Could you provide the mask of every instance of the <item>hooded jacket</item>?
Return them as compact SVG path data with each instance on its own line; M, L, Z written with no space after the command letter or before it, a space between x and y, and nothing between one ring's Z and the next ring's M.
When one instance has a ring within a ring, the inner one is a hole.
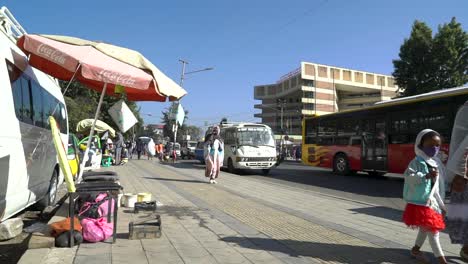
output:
M445 187L444 180L446 176L445 167L438 157L429 157L419 148L422 138L425 134L434 131L430 129L425 129L419 133L416 139L414 148L416 156L410 163L404 174L405 182L404 184L403 197L406 202L418 205L427 206L440 213L443 208L445 211L445 206L443 200L445 192ZM424 178L429 172L429 166L437 168L439 176L435 178L435 183L431 185L432 180Z

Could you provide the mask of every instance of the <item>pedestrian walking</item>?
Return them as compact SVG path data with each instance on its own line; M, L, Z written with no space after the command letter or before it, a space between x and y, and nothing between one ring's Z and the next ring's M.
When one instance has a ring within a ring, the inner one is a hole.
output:
M412 228L420 228L414 246L411 250L411 255L418 260L429 264L429 261L420 250L427 237L434 254L440 263L447 263L442 250L439 239L439 232L445 228L444 217L446 211L445 206L443 201L445 192L445 168L440 159L436 157L438 153L441 143L440 135L436 131L429 129L424 129L418 135L416 139L414 148L416 156L410 163L404 174L405 182L404 184L403 197L407 203L403 215L403 220L406 225Z
M121 162L122 152L124 145L125 144L124 141L123 135L119 132L117 133L118 139L115 144L115 154L114 152L115 158L114 156L115 163L116 165L120 165Z
M213 127L212 132L205 140L205 147L207 148L205 160L206 165L205 170L205 175L209 180L210 183L215 184L217 183L216 179L218 178L220 172L220 168L221 168L223 164L224 154L224 144L222 139L219 135L219 126Z
M468 262L468 175L468 100L459 110L456 115L451 137L449 159L447 163L447 182L451 182L451 189L450 202L447 206L447 228L452 244L461 244L460 257L466 262Z
M136 148L138 159L139 160L140 160L142 152L144 149L144 143L140 140L142 139L137 139Z

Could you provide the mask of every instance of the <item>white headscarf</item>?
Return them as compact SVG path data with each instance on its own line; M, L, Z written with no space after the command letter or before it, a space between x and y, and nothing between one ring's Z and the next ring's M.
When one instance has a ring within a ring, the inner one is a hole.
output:
M418 135L416 139L414 148L416 155L424 159L426 163L433 167L438 168L439 175L436 179L435 186L436 184L437 188L433 188L431 192L431 198L434 192L438 192L443 202L445 195L445 184L446 172L444 165L440 159L436 156L430 157L421 149L419 147L421 144L422 139L424 135L430 132L437 132L431 129L423 129Z
M430 157L419 147L421 144L422 139L424 135L430 132L435 132L434 130L430 129L425 129L421 131L417 136L414 147L415 153L418 157L419 156L425 160L430 166L435 167L439 167L439 165L437 161L436 162L435 157Z

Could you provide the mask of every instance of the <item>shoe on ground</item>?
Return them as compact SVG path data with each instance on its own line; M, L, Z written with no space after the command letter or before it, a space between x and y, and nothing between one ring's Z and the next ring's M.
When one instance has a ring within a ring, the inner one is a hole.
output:
M214 184L214 180L210 179L210 184Z
M414 253L411 249L410 253L412 257L421 263L430 263L430 261L420 250L418 253Z
M212 183L217 184L217 181L215 180L212 181L214 182Z
M466 253L462 248L460 251L460 256L463 261L468 263L468 253Z

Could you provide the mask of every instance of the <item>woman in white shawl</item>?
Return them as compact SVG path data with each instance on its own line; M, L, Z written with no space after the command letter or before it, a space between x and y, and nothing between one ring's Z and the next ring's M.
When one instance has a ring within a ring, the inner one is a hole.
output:
M221 168L223 164L224 154L224 144L222 139L219 134L220 130L218 126L212 127L212 132L205 140L206 155L205 160L206 167L205 170L205 176L209 178L210 183L215 184L217 183L216 179L218 178L220 172L220 168Z
M452 243L464 245L459 254L464 261L468 262L468 184L468 172L467 168L468 164L468 101L458 110L455 120L452 132L450 147L449 159L447 163L447 181L451 183L451 193L450 204L447 205L447 222L446 224Z

